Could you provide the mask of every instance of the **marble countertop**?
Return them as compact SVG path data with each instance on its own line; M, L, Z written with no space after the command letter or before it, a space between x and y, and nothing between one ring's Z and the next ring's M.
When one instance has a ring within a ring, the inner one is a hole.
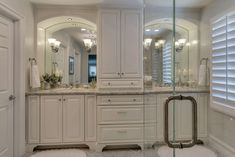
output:
M154 87L150 89L147 88L143 90L137 90L139 89L134 90L114 89L109 89L101 90L89 88L61 88L46 90L38 90L30 91L26 92L26 96L33 95L67 95L78 94L97 95L113 95L117 94L124 95L131 94L135 95L142 94L151 94L172 93L173 89L174 88L168 87ZM209 93L209 88L199 88L181 87L176 87L176 92L181 93Z

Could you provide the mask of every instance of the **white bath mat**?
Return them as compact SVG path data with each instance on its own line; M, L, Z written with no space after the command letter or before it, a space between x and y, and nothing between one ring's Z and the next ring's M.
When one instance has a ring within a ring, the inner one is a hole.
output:
M38 152L30 156L31 157L87 157L86 153L84 151L77 149L60 149L58 150L50 150Z
M195 146L191 148L180 149L176 149L176 157L217 157L217 156L214 152L207 148L202 146ZM158 151L158 155L161 157L172 157L173 153L173 149L168 147L169 146L164 146L160 147Z

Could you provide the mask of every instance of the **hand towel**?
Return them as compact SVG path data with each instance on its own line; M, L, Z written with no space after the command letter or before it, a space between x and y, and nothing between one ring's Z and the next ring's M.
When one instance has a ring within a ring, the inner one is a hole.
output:
M39 70L37 65L32 65L30 69L30 87L33 88L37 88L41 87L40 78Z
M203 64L201 66L200 64L199 74L198 85L201 86L206 86L207 81L206 83L207 73L207 66Z

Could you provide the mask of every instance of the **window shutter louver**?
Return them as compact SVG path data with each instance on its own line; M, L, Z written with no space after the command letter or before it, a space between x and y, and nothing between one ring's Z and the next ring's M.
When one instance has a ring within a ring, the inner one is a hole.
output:
M231 14L229 15L221 18L212 23L212 76L211 81L212 79L211 85L212 95L211 93L212 99L212 103L219 106L219 108L224 107L224 111L229 109L229 111L234 110L234 116L235 114L235 14Z
M172 49L171 44L168 43L164 45L163 50L163 83L170 83L171 85L172 81Z

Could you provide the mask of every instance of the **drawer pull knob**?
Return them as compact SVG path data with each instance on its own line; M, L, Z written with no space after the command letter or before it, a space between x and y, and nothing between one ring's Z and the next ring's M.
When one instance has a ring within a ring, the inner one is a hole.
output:
M120 133L127 133L127 131L125 130L120 130L116 132Z
M111 102L110 98L109 100L108 98L108 102Z
M134 103L136 100L137 99L133 99Z
M110 82L108 82L109 87L110 86Z
M63 101L66 101L66 99L63 99Z
M62 99L57 99L60 101L62 101Z
M124 75L124 73L121 73L121 75Z
M134 85L133 81L132 83L131 81L131 85Z

